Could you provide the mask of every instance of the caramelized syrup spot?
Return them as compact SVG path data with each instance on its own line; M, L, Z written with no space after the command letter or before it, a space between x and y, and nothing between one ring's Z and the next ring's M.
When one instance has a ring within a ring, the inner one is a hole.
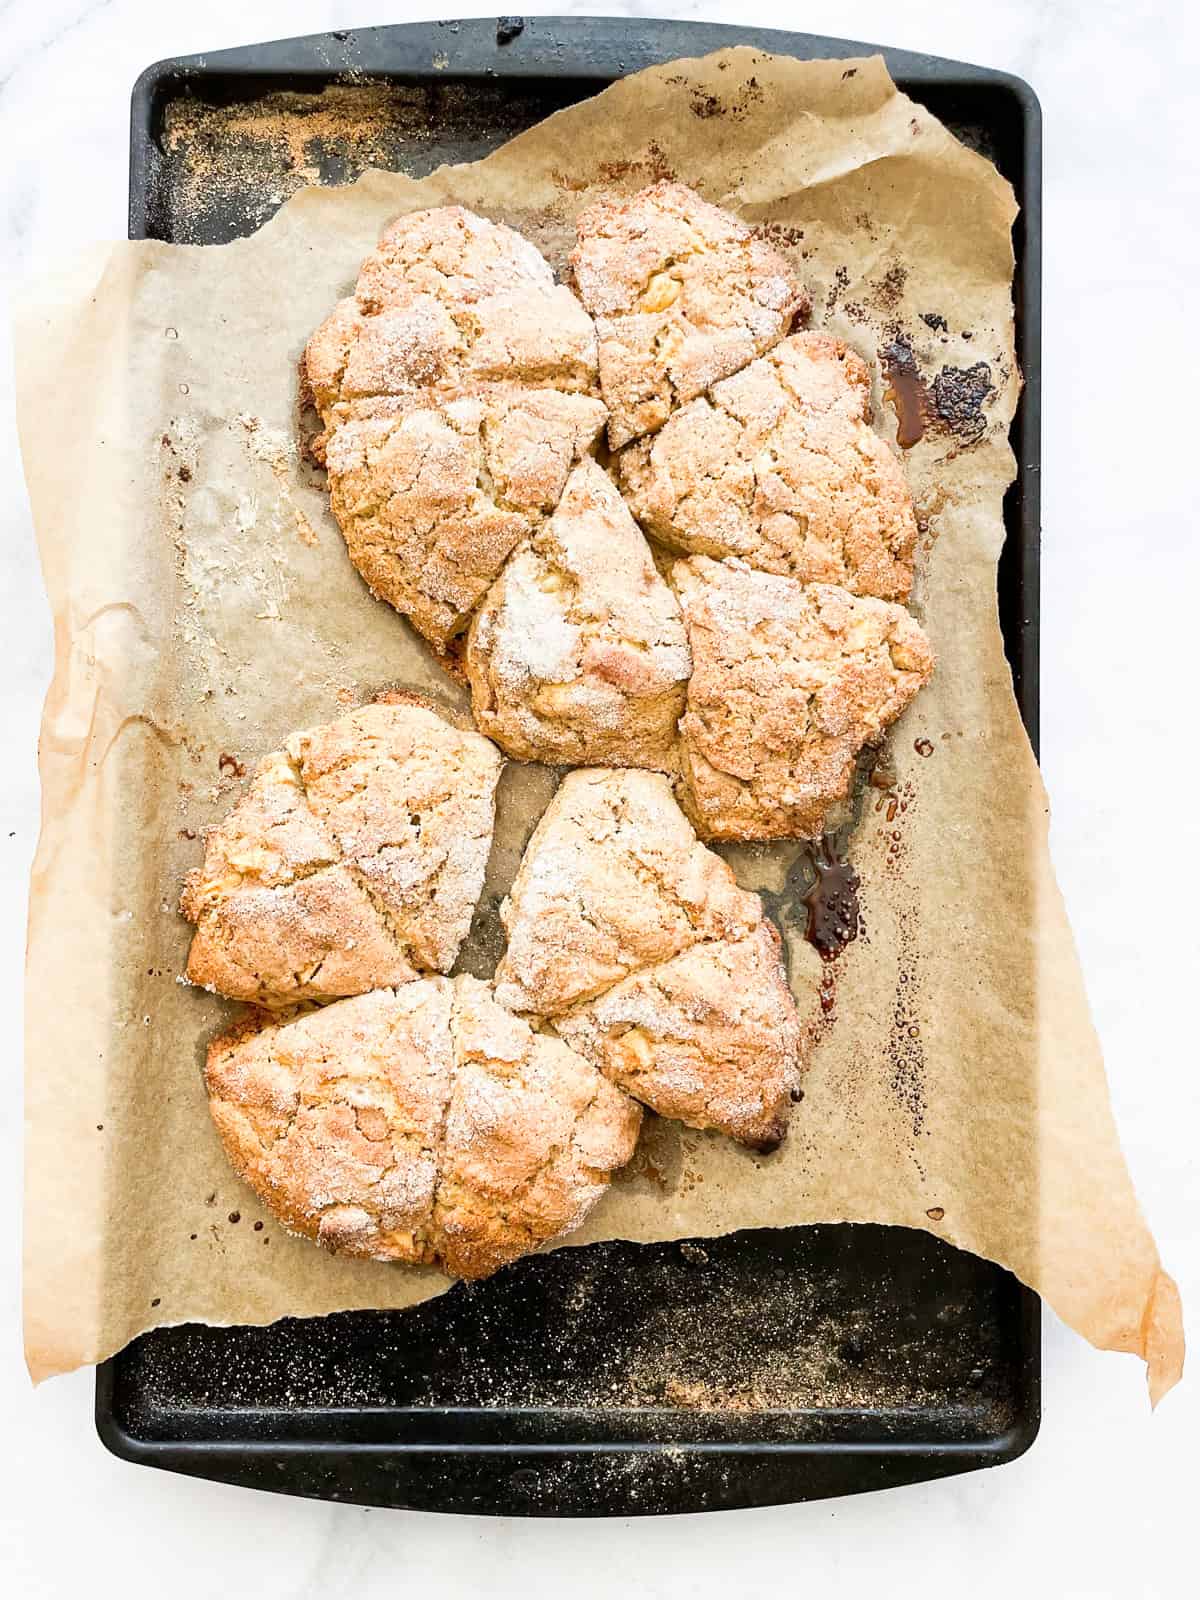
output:
M824 961L832 961L859 935L860 911L858 897L859 879L853 867L836 857L832 837L828 835L809 843L809 854L816 876L812 885L802 898L808 913L805 935Z
M928 393L919 373L911 345L907 337L899 336L881 351L881 361L887 381L885 396L895 409L898 425L897 442L902 449L912 448L924 436L928 415Z

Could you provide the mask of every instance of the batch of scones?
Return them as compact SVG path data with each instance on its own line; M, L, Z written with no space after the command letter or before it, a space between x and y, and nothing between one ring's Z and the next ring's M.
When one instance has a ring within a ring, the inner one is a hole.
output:
M245 797L210 834L181 899L194 931L188 978L256 1008L210 1046L205 1076L213 1118L234 1167L288 1228L341 1252L482 1276L578 1226L634 1150L643 1108L766 1151L780 1143L799 1090L807 1030L784 973L778 932L705 841L815 838L850 793L857 756L908 706L934 667L928 639L906 608L918 530L900 463L870 425L868 368L839 339L794 327L809 305L787 262L739 221L670 181L582 212L568 287L520 234L451 205L392 223L306 351L304 372L323 427L312 448L327 469L332 509L358 572L469 680L476 731L455 727L421 699L398 693L292 737L259 765ZM491 983L451 974L483 886L503 754L570 768L530 840L501 915L508 945ZM791 979L815 1006L819 959Z

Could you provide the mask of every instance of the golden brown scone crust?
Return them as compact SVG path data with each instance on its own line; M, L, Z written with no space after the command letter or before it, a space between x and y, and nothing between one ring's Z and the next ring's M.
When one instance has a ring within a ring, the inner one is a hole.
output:
M556 1020L556 1031L612 1081L654 1111L698 1129L712 1129L756 1148L773 1149L784 1137L792 1101L800 1096L801 1032L796 1005L782 968L779 936L771 922L765 921L743 939L696 944L665 963L643 969Z
M379 399L469 392L485 384L512 380L583 392L595 389L597 366L595 334L590 319L567 287L556 284L551 268L534 245L513 230L453 205L411 213L392 222L361 266L354 295L339 303L309 341L304 364L314 400L328 429L365 412Z
M556 504L573 461L593 448L603 428L606 412L596 395L597 355L592 322L533 245L512 230L453 206L409 214L391 225L362 266L354 297L340 303L309 341L304 374L326 427L314 451L328 465L332 508L352 558L374 592L402 612L440 649L461 629L514 548Z
M673 549L716 557L740 557L753 567L810 582L835 583L857 594L904 602L911 587L917 527L905 475L893 452L869 425L870 379L865 363L844 342L824 333L804 332L787 338L766 355L675 412L658 433L629 447L619 459L620 477L633 512L650 532Z
M823 584L807 584L752 569L737 559L719 562L700 556L676 563L670 577L681 602L693 657L686 712L681 722L682 802L702 838L743 840L814 837L822 833L828 811L849 794L857 754L901 714L933 672L933 654L925 632L904 608Z
M461 631L512 552L558 502L573 463L590 451L603 429L605 410L594 397L509 383L461 397L412 403L400 411L349 420L332 434L326 452L332 509L352 560L374 594L399 610L440 650Z
M787 333L795 316L807 310L807 298L784 259L735 218L677 182L660 182L629 197L601 200L580 214L571 265L580 298L595 320L599 346L601 392L610 412L609 443L615 449L664 425L671 411L763 354Z
M234 1168L288 1228L345 1255L440 1266L454 1276L482 1277L579 1225L635 1146L641 1116L638 1106L560 1040L539 1034L496 1004L487 985L467 977L425 979L355 997L289 1021L250 1020L212 1042L205 1079L214 1121Z
M489 855L501 758L493 745L479 734L457 730L418 700L362 707L330 723L298 734L260 764L245 798L206 837L204 865L188 874L180 903L185 916L197 925L187 965L190 981L230 996L270 1007L333 998L406 982L422 970L448 971L469 928Z
M496 997L511 1009L551 1018L608 988L639 968L667 960L702 940L742 937L760 924L762 907L756 896L739 889L727 864L698 842L665 777L648 771L630 770L578 770L567 775L534 832L501 915L510 942L496 972Z
M522 760L567 764L670 768L690 660L677 601L655 566L648 546L608 474L592 460L574 467L556 511L537 535L513 557L476 615L468 640L467 663L476 723L508 753Z

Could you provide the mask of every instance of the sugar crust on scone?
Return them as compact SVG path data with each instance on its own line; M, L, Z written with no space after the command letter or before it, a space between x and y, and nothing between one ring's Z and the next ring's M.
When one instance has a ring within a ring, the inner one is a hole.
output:
M550 1018L598 994L639 968L666 960L701 940L743 936L759 924L762 909L757 897L739 888L728 865L702 845L674 799L668 778L645 770L581 770L569 772L531 837L509 895L500 911L509 944L496 972L496 996L510 1009Z
M322 726L294 734L259 765L247 794L206 836L204 864L187 875L181 900L182 913L197 925L186 970L191 981L232 997L268 1006L334 998L407 982L421 971L447 971L454 963L478 899L490 849L501 758L494 745L477 733L454 728L431 708L411 697L396 703L367 705Z
M573 464L591 450L604 427L604 407L590 396L504 383L470 395L417 402L346 422L332 433L326 452L332 511L342 531L351 559L375 595L406 615L421 634L442 650L463 628L514 550L557 505Z
M619 475L633 512L651 534L673 549L716 557L740 557L753 567L810 582L834 583L857 594L904 602L911 588L917 525L904 471L889 446L870 426L870 376L864 361L842 341L822 332L802 332L785 339L769 353L673 413L660 432L629 447L619 458Z
M536 1032L497 1004L488 986L470 977L430 978L344 1000L291 1020L249 1019L211 1043L205 1076L214 1123L235 1169L288 1228L342 1254L440 1267L454 1276L479 1278L579 1226L635 1147L641 1114L636 1104L561 1040Z
M620 1087L661 1116L677 1119L694 1128L715 1130L755 1148L772 1149L785 1137L789 1113L800 1092L802 1036L796 1004L783 970L779 934L766 918L744 938L698 943L670 960L639 971L556 1020L555 1031Z
M739 560L716 561L700 556L675 563L670 578L681 602L694 662L681 733L682 802L702 838L750 840L820 836L830 811L849 796L857 755L903 712L933 671L933 655L926 633L903 607L822 584L809 584L754 570Z
M795 317L808 309L807 297L784 259L741 221L677 182L661 181L631 196L602 199L579 215L571 266L579 296L597 324L601 393L609 410L609 443L614 449L665 424L670 412L761 355L788 332Z
M476 724L508 754L523 760L552 763L670 768L690 660L677 600L653 563L650 550L611 479L598 464L585 460L573 469L557 509L533 539L510 560L475 617L468 640L467 665Z
M454 205L413 212L395 219L362 263L353 296L341 301L309 341L304 364L315 404L328 428L369 412L376 402L435 393L456 394L517 376L522 382L581 392L594 391L598 363L592 322L568 287L556 284L552 270L535 246L514 230Z
M557 502L572 462L595 447L607 412L597 397L597 352L592 321L533 245L514 231L453 205L409 214L392 223L362 265L354 296L339 304L308 342L304 374L325 427L313 450L328 466L332 506L353 560L376 595L395 606L439 649L463 629L473 609L516 546Z

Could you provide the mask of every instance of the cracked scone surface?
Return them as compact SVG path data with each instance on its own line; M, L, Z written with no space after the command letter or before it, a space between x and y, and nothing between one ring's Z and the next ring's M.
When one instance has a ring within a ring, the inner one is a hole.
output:
M408 617L423 636L441 650L467 626L470 616L516 547L558 503L572 465L592 448L603 427L604 408L591 397L506 384L473 395L410 406L398 412L349 421L332 435L326 452L331 504L353 563L374 594Z
M500 910L509 944L496 972L496 997L510 1009L551 1018L596 995L641 967L667 960L699 941L741 937L759 925L762 913L758 897L739 888L727 864L700 844L664 776L644 770L576 770L566 776L530 839L509 896Z
M584 392L594 389L597 373L596 339L592 322L568 287L556 284L552 270L535 246L515 231L454 205L409 213L391 224L362 264L353 296L341 301L312 336L305 352L305 370L315 403L328 430L377 409L380 402L421 395L433 390L451 394L518 375L523 381Z
M658 433L631 446L620 456L619 473L632 510L649 532L673 549L716 557L740 557L753 567L810 582L834 583L856 593L894 601L905 601L911 588L917 527L904 470L887 444L870 426L870 376L864 361L842 341L822 332L790 335L766 355L675 412Z
M429 978L355 997L289 1021L249 1020L211 1043L205 1076L212 1116L232 1165L290 1230L351 1256L438 1266L458 1277L482 1277L578 1226L635 1147L641 1114L636 1104L560 1040L536 1033L497 1004L486 984L465 978Z
M524 760L580 765L623 765L669 769L691 663L677 601L656 568L644 538L607 473L592 460L574 467L556 511L532 540L511 559L472 622L466 653L476 724L509 754Z
M828 812L849 795L857 754L901 714L933 672L933 653L924 631L904 608L824 584L803 585L789 578L756 571L737 559L719 562L700 556L676 563L670 577L681 603L694 663L681 729L682 800L702 838L744 840L813 837L823 833Z
M353 562L376 595L400 610L439 649L457 635L515 547L557 503L572 463L595 446L607 414L596 394L597 362L594 328L570 290L559 284L535 247L512 230L452 206L403 216L387 230L360 270L355 296L340 303L313 336L305 353L305 374L325 427L313 451L328 467L331 504Z
M697 944L666 962L640 971L555 1021L557 1032L621 1088L659 1114L696 1128L715 1130L758 1149L773 1149L784 1137L792 1102L800 1097L801 1031L796 1005L782 969L779 935L766 920L744 938Z
M488 739L453 727L426 705L397 696L399 702L368 705L320 727L297 733L258 766L248 793L206 837L204 864L187 875L181 902L183 914L197 925L186 970L191 981L222 994L268 1006L334 998L407 982L420 971L448 971L465 936L481 889L491 843L501 756Z
M808 300L785 260L737 219L679 183L666 181L627 197L601 200L580 214L571 266L581 300L596 322L602 395L609 409L609 443L615 449L664 425L673 408L688 401L764 353L788 332L794 318L808 310Z

